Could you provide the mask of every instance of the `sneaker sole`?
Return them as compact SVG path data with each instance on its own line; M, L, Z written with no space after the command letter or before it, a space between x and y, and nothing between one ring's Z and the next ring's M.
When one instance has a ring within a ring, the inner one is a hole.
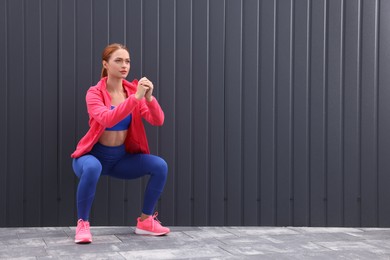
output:
M160 236L168 234L171 231L166 232L162 232L158 233L144 230L136 228L135 230L135 234L142 235L158 236Z
M78 244L88 244L92 242L92 239L82 239L80 240L75 240L75 243Z

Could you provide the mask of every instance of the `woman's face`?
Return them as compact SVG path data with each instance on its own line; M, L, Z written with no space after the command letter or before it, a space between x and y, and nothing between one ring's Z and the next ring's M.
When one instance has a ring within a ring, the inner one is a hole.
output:
M107 61L109 62L103 61L103 65L106 70L107 70L107 74L109 77L122 78L126 78L130 70L130 59L128 51L124 49L118 49L112 53L110 59Z

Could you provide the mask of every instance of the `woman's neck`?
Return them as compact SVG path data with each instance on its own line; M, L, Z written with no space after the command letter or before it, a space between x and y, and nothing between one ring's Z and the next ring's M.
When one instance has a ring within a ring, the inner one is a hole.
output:
M122 80L122 78L116 78L108 77L106 82L107 90L110 92L119 92L123 91Z

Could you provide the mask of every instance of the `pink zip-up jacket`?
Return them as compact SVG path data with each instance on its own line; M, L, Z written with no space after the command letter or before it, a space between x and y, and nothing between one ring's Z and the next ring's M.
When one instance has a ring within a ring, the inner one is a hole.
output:
M89 152L98 141L106 128L111 128L131 113L132 115L132 120L128 130L125 142L126 151L130 153L144 153L149 154L150 152L144 126L142 121L142 117L153 126L161 126L164 121L164 114L158 102L154 96L150 103L144 97L140 100L136 99L135 95L137 88L138 80L134 80L130 82L123 80L123 85L128 97L124 102L118 105L115 109L111 110L111 97L106 88L107 77L103 77L96 85L89 88L86 95L86 101L89 118L89 130L80 140L75 151L71 155L72 158L77 158Z

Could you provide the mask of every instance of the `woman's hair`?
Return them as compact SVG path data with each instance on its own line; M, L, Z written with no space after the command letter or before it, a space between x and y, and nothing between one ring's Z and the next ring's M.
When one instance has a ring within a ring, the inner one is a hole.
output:
M123 49L129 52L129 51L125 45L117 43L113 43L105 47L102 53L102 61L104 61L108 62L113 52L117 51L115 50ZM103 65L101 73L101 78L106 77L107 75L107 70L106 70Z

